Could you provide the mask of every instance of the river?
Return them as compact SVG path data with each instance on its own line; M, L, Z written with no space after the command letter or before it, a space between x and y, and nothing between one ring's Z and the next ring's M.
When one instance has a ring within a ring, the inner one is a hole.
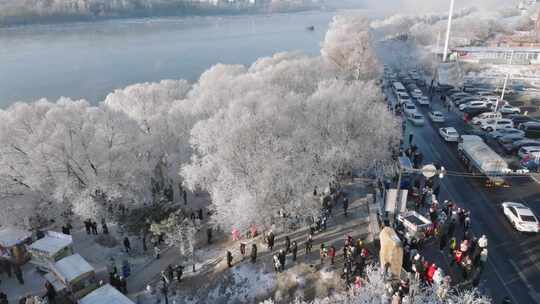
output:
M102 101L108 93L130 84L165 79L181 79L196 80L201 73L216 63L239 64L250 64L259 57L268 56L276 52L299 50L305 53L315 55L319 53L319 47L335 11L308 11L303 12L262 15L247 15L110 20L97 22L23 26L0 29L0 107L5 107L16 101L32 101L43 97L54 100L61 96L86 99L92 102ZM313 31L307 30L307 26L315 26Z

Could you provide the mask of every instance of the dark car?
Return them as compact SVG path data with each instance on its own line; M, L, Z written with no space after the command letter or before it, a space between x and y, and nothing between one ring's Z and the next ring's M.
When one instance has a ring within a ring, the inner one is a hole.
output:
M529 122L524 122L519 125L519 129L523 130L525 133L527 137L532 137L537 138L535 137L540 137L540 122L536 121L527 121Z
M531 121L536 122L540 122L529 116L522 115L518 114L512 114L507 117L513 121L515 127L518 128L521 123L529 122Z
M502 145L504 149L507 153L513 153L519 150L520 148L528 146L540 146L540 141L536 140L526 139L522 139L524 140L519 140L512 142L514 143Z

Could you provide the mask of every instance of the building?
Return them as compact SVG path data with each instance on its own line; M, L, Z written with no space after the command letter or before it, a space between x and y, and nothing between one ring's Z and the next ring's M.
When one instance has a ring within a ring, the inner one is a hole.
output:
M451 49L451 52L456 55L460 61L482 64L510 64L510 60L512 57L512 65L536 65L540 64L540 47L536 48L526 47L459 47Z

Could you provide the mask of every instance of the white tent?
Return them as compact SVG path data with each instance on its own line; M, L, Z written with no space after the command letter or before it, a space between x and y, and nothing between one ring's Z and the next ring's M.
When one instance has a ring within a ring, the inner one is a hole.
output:
M80 300L79 299L78 304L136 304L109 284L107 284L95 290Z
M6 227L0 230L0 247L7 248L13 247L13 246L17 245L31 237L31 233L27 231L15 228L10 227Z
M64 258L55 263L54 268L59 276L66 282L71 282L87 274L94 272L94 268L81 256L79 254L75 254Z
M45 253L49 255L53 255L55 254L64 248L71 245L73 241L71 236L64 234L51 231L47 231L45 237L36 241L29 246L29 249Z

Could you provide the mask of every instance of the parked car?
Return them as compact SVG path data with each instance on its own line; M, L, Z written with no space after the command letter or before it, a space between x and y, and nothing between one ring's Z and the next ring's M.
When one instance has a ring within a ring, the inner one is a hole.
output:
M445 118L442 112L438 111L430 111L428 114L428 115L432 122L437 123L441 123L445 122Z
M484 108L488 106L488 105L486 102L482 101L474 101L463 104L460 104L458 108L459 108L460 111L462 111L466 108Z
M464 104L475 101L480 101L480 99L476 96L468 96L466 97L465 97L458 99L453 102L455 104L453 105L459 106L463 104Z
M508 153L513 153L519 150L520 148L528 146L530 147L535 146L540 146L540 141L528 139L521 139L523 140L518 140L509 145L503 145L503 146Z
M531 157L531 156L535 156L539 154L540 152L540 147L536 146L524 146L518 150L518 156L522 159L526 157L532 158Z
M480 100L484 101L489 104L494 105L496 104L499 99L497 96L480 96Z
M417 99L417 102L421 105L429 105L430 103L430 102L429 98L423 95L421 97Z
M464 108L463 113L466 113L470 120L476 116L486 112L492 112L492 109L487 107L483 108L475 108L465 109Z
M413 113L417 113L418 112L416 106L414 104L410 103L406 103L404 106L404 112L407 117L411 116Z
M510 105L504 105L499 107L499 112L501 112L503 114L517 114L521 112L521 111L518 107L514 107Z
M472 123L478 125L483 123L488 120L497 119L502 118L502 114L497 112L486 112L478 115L472 119Z
M538 137L540 134L540 122L534 121L530 121L528 122L520 123L519 128L525 132L526 136L533 137Z
M517 134L522 135L520 136L525 137L525 132L521 130L513 128L506 128L502 129L496 130L488 134L494 139L500 138L506 136L506 135Z
M421 114L417 112L415 112L408 116L408 120L411 121L412 124L416 126L420 126L424 125L425 121L424 116Z
M515 141L524 139L524 135L516 133L514 134L509 134L502 136L497 139L500 142L505 142L511 140L511 141Z
M485 131L492 132L490 131L497 130L503 128L513 128L513 124L511 120L509 119L501 118L503 119L496 119L488 120L481 124L481 129Z
M454 102L456 100L466 97L471 96L470 94L462 92L458 92L460 93L455 93L449 96L451 101Z
M444 140L448 142L457 142L459 138L459 135L455 128L451 127L447 127L443 128L439 128L439 133Z
M513 122L515 127L518 128L521 123L532 121L536 121L535 119L529 116L518 114L512 114L505 117L511 119Z
M530 208L521 203L513 202L503 202L501 205L504 214L508 220L512 225L515 229L521 232L529 232L538 233L539 229L539 224L538 220Z

